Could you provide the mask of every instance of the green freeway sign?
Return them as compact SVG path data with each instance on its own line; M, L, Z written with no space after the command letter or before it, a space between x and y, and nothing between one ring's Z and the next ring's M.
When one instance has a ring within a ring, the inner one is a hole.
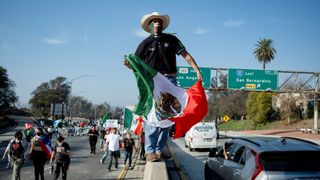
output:
M190 87L198 80L197 75L193 69L192 67L180 66L178 66L177 69L178 74L177 75L177 80L178 86L186 88ZM203 86L205 89L209 89L211 86L211 69L209 68L201 68L199 67L201 73L203 77Z
M274 70L262 70L242 69L228 69L228 89L241 89L245 90L266 91L276 91L278 87L278 71Z

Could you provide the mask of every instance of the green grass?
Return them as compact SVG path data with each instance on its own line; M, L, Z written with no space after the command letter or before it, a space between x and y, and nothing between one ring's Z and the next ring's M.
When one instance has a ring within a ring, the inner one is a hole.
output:
M262 124L258 125L255 127L252 125L250 120L232 120L225 123L219 124L218 126L219 130L224 131L233 131L252 130L259 130L274 129L285 128L284 124L283 126L283 121L279 121L269 122L265 124Z
M250 121L246 120L232 120L227 122L226 122L218 125L219 130L222 131L231 130L233 131L248 130L254 129L254 127L252 126Z

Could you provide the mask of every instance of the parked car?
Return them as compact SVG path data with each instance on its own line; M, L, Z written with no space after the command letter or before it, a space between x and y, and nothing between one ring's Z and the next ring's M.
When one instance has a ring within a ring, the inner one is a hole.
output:
M189 147L189 150L192 151L196 148L199 149L205 148L209 148L216 147L217 143L217 139L218 135L215 123L207 123L201 122L196 124L192 127L190 129L185 135L185 147Z
M206 180L220 179L237 180L245 180L254 179L258 180L263 179L279 180L288 179L320 179L320 147L318 144L305 140L289 137L243 137L239 138L235 138L226 143L224 148L213 148L205 164L205 170L204 172Z

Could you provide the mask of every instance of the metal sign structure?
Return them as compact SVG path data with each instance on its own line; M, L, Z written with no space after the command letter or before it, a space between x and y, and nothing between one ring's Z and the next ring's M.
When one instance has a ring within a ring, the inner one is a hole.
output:
M314 123L313 128L318 130L318 115L319 97L320 76L320 72L293 71L286 71L278 70L278 85L275 92L278 93L304 93L313 99L314 103ZM228 89L227 85L228 83L228 79L230 76L227 68L211 68L212 73L211 87L206 90L218 91L239 90L237 89ZM258 91L257 89L252 91ZM241 90L247 90L245 89L240 89Z

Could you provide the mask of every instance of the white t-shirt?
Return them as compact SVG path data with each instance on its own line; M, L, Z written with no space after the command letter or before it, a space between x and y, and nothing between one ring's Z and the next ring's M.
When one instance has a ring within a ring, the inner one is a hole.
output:
M109 142L108 146L110 151L118 151L120 149L119 142L121 140L121 136L119 134L115 134L111 133L112 134L108 134L107 139L108 143Z

